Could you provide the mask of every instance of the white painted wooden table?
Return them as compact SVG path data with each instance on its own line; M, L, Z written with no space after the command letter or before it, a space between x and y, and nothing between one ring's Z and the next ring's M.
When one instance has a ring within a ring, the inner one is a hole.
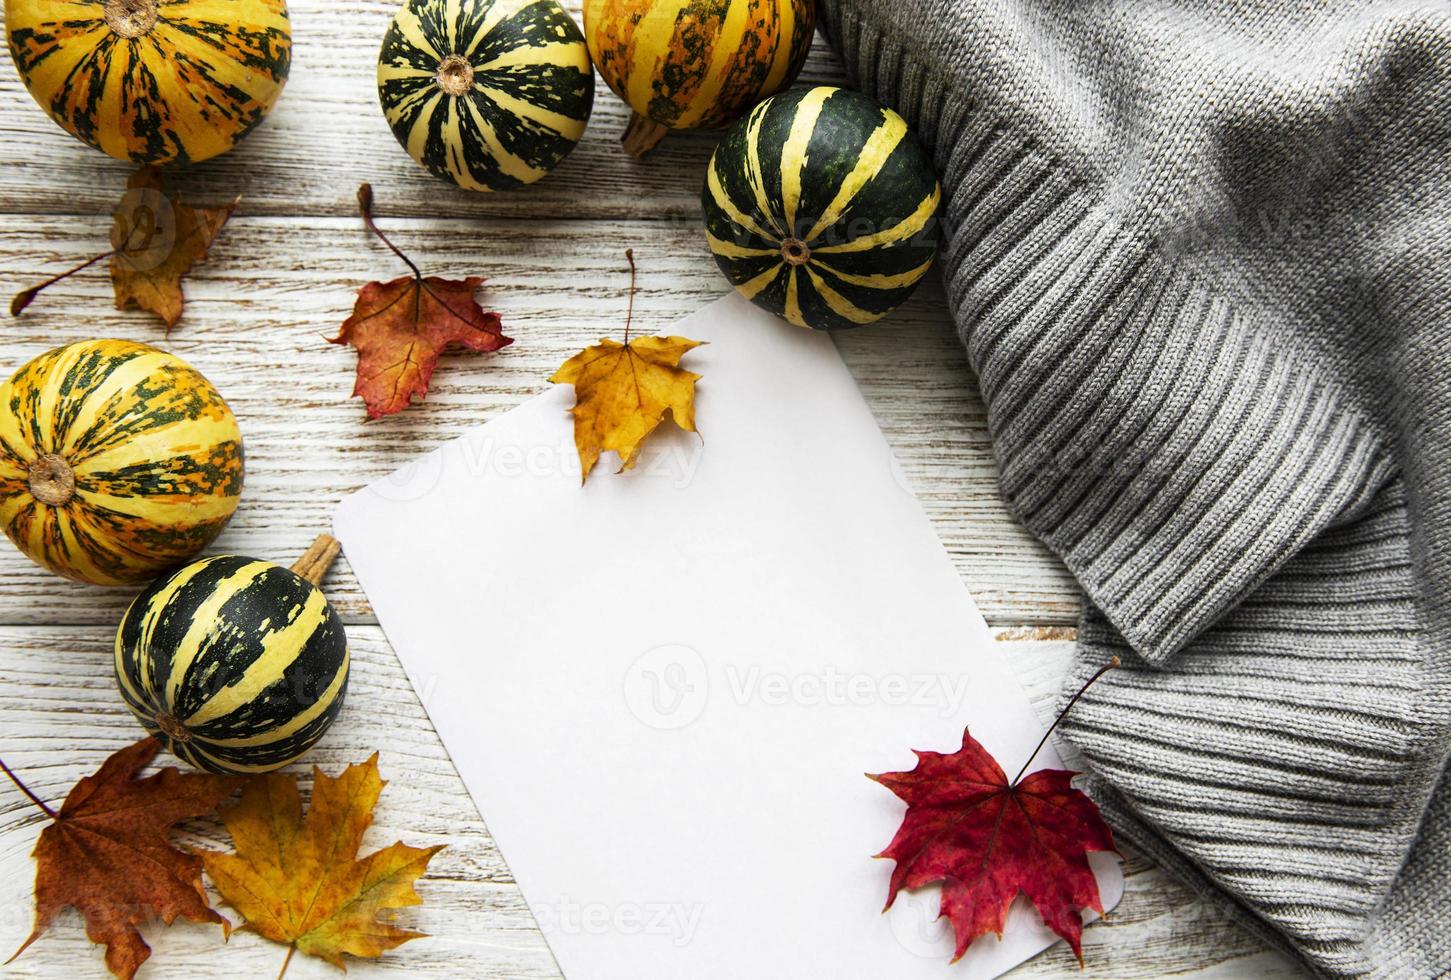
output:
M602 84L585 141L555 175L530 190L489 196L453 190L420 170L397 146L377 107L373 77L377 47L395 7L379 0L295 0L293 76L273 116L236 151L173 179L197 203L243 199L208 260L188 281L186 316L169 338L152 317L112 310L109 281L100 267L52 289L0 333L5 373L51 346L102 335L163 345L202 369L236 410L246 438L248 470L243 505L214 549L290 561L324 528L339 497L540 391L554 368L575 349L620 330L626 283L623 249L634 247L641 269L637 327L662 328L725 291L698 227L698 188L714 138L708 134L674 135L644 163L627 159L616 143L627 113ZM839 345L963 576L1045 719L1066 663L1079 596L1064 569L1010 519L999 500L983 408L950 326L940 285L933 280L889 322L839 338ZM543 937L343 560L324 584L347 624L355 663L347 708L310 759L332 772L379 749L386 788L368 842L448 843L419 888L428 903L405 918L431 935L373 962L354 964L355 975L527 978L558 976ZM42 798L59 801L75 780L141 733L113 691L108 644L130 593L77 586L46 575L0 542L0 661L7 707L0 715L0 754ZM375 185L380 221L429 273L490 278L488 299L517 343L500 354L445 357L427 402L381 422L365 424L362 403L350 398L354 354L328 344L362 283L405 271L357 220L353 192L363 179ZM0 76L0 290L6 295L106 248L110 212L129 169L77 143L50 122L24 91L8 58ZM1299 972L1126 847L1129 891L1116 913L1086 932L1084 973L1061 944L1013 972L1017 977L1297 977ZM223 950L217 930L181 924L146 930L155 952L142 977L275 975L284 949L243 932ZM18 792L0 785L0 953L17 946L30 927L31 848L44 820ZM18 977L105 976L100 952L86 941L78 915L71 912L7 971ZM819 42L803 78L815 82L842 78L831 53ZM337 976L331 966L297 957L288 976ZM217 825L202 821L186 830L192 842L223 844Z

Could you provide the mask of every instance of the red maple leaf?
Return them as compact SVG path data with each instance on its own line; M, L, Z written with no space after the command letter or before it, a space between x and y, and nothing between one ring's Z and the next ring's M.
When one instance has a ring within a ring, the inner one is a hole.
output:
M96 773L78 780L57 813L0 761L0 768L30 800L53 821L41 831L35 847L35 927L12 960L39 938L63 909L72 906L82 913L91 942L106 944L105 962L115 976L130 980L151 954L137 927L154 917L169 924L179 917L196 922L214 922L229 930L229 922L209 906L201 881L202 858L175 848L170 839L171 826L207 813L241 784L239 779L167 768L141 779L136 775L155 758L160 746L155 738L147 738L112 754Z
M360 290L352 315L343 323L339 335L330 342L354 346L359 355L354 395L363 397L370 420L395 413L409 406L414 396L424 397L440 355L452 346L483 352L497 351L513 341L502 334L499 315L484 311L473 295L484 281L480 276L454 280L422 275L418 267L377 228L372 219L372 187L363 183L357 196L365 225L411 268L412 273L384 283L371 281Z
M1082 910L1104 913L1097 883L1086 856L1091 851L1115 851L1112 834L1095 804L1070 783L1076 772L1043 769L1009 783L999 763L965 730L961 749L949 755L915 750L919 762L912 771L869 775L907 803L907 811L893 840L878 856L896 861L886 906L890 908L900 890L941 883L940 915L950 920L957 940L953 962L962 957L974 940L990 931L1001 936L1010 906L1021 891L1035 905L1049 929L1067 941L1081 962Z

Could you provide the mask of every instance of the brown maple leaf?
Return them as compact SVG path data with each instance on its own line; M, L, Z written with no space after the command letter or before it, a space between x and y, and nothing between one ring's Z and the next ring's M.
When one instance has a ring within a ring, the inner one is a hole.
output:
M919 763L910 771L868 776L890 789L908 805L894 840L877 857L895 860L887 904L890 909L899 891L941 883L940 915L948 917L956 936L955 962L976 938L990 932L1001 935L1009 909L1020 891L1036 906L1048 928L1067 941L1081 962L1082 910L1104 912L1096 880L1086 857L1089 852L1115 850L1112 834L1095 804L1069 782L1077 774L1066 770L1040 770L1022 778L1032 757L1010 784L998 762L965 730L961 749L949 755L915 750ZM1116 657L1081 689L1059 715L1059 719L1095 679L1119 663Z
M17 315L33 301L40 291L108 257L117 310L135 307L158 315L170 330L179 320L185 307L181 282L194 265L205 259L211 244L236 207L236 201L220 207L197 207L188 205L166 190L160 170L144 165L129 177L126 191L113 213L111 249L14 296L10 314Z
M352 345L359 353L354 394L363 398L370 420L406 409L415 395L423 399L440 355L451 346L484 352L497 351L513 342L502 334L499 315L484 311L473 296L484 280L481 276L455 280L422 275L417 265L387 238L372 220L372 188L366 183L359 188L358 201L365 225L412 270L412 274L386 282L369 282L360 291L352 314L342 325L339 335L329 342Z
M179 197L166 193L160 171L153 167L141 167L128 181L128 191L113 215L111 270L117 310L134 307L159 315L170 329L176 325L184 309L181 281L195 264L205 260L212 241L235 209L237 201L221 207L204 208L183 204Z
M224 899L244 917L248 929L290 947L283 971L296 950L344 968L343 954L371 958L423 934L400 928L388 921L393 910L422 902L413 885L442 845L421 849L395 843L360 860L356 856L383 786L375 753L366 763L351 766L335 779L315 768L311 805L304 817L295 775L276 773L250 779L237 803L220 815L234 841L236 853L202 852L207 873Z
M134 775L151 762L161 746L150 737L111 755L96 774L78 780L57 813L27 789L2 762L0 767L54 822L42 830L33 853L37 864L35 889L36 911L34 930L12 960L38 939L64 907L73 906L83 915L91 942L106 944L105 962L115 976L130 979L151 953L136 926L154 917L169 924L179 917L198 922L215 922L228 930L228 922L209 906L201 882L202 859L171 846L168 831L176 823L206 814L241 783L239 779L167 768L139 780Z
M680 428L696 433L694 414L695 382L702 376L679 367L680 358L703 343L678 336L630 338L636 268L632 250L625 252L631 269L630 302L623 343L605 339L567 359L549 381L575 385L577 402L571 411L574 419L574 437L582 468L582 482L587 479L603 451L615 451L621 461L621 471L633 468L646 438L657 428L668 412Z

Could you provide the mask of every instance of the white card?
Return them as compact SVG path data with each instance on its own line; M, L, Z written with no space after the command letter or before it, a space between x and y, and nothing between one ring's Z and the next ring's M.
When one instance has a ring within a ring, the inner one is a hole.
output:
M966 725L1011 775L1023 764L1043 732L828 336L793 328L732 295L662 332L710 342L687 355L682 365L703 375L696 394L700 439L663 423L633 471L619 475L607 455L583 488L572 440L572 388L558 386L342 502L335 530L393 646L537 919L564 974L572 980L695 980L699 978L972 978L996 976L1056 941L1020 897L1003 939L984 937L952 968L952 930L937 915L937 890L906 893L883 915L892 862L871 858L889 843L905 811L901 801L862 774L912 768L912 749L956 750ZM1094 855L1105 908L1122 896L1122 876L1112 855ZM1061 765L1049 745L1033 768Z

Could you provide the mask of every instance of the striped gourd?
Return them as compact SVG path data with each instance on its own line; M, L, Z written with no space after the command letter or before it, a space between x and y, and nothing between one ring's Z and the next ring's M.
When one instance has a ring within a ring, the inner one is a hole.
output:
M538 181L563 160L583 134L592 108L594 80L582 34L556 0L407 0L385 35L378 63L378 89L384 114L398 141L412 157L436 175L471 190L505 190Z
M23 82L41 107L69 133L119 159L153 164L203 161L227 150L263 119L278 97L289 73L291 47L290 26L285 0L5 0L6 22L10 50Z
M718 128L733 122L760 100L789 86L801 69L812 41L815 24L815 0L584 0L585 32L593 62L610 88L634 110L636 117L626 135L626 146L634 153L644 152L669 129Z
M212 772L244 774L274 770L301 756L323 735L344 702L349 666L346 637L339 618L317 586L284 567L237 555L202 558L156 581L132 602L118 629L114 649L116 679L122 697L143 726L179 758Z
M703 196L708 242L720 267L743 296L798 326L832 330L872 323L903 303L929 268L937 252L940 188L927 157L900 116L857 93L829 86L785 92L761 104L727 133L710 161Z
M193 556L217 535L236 509L243 481L243 448L236 420L221 396L201 374L174 356L142 344L117 340L96 340L56 348L25 364L0 389L0 526L21 551L51 571L79 581L109 585L143 582Z

